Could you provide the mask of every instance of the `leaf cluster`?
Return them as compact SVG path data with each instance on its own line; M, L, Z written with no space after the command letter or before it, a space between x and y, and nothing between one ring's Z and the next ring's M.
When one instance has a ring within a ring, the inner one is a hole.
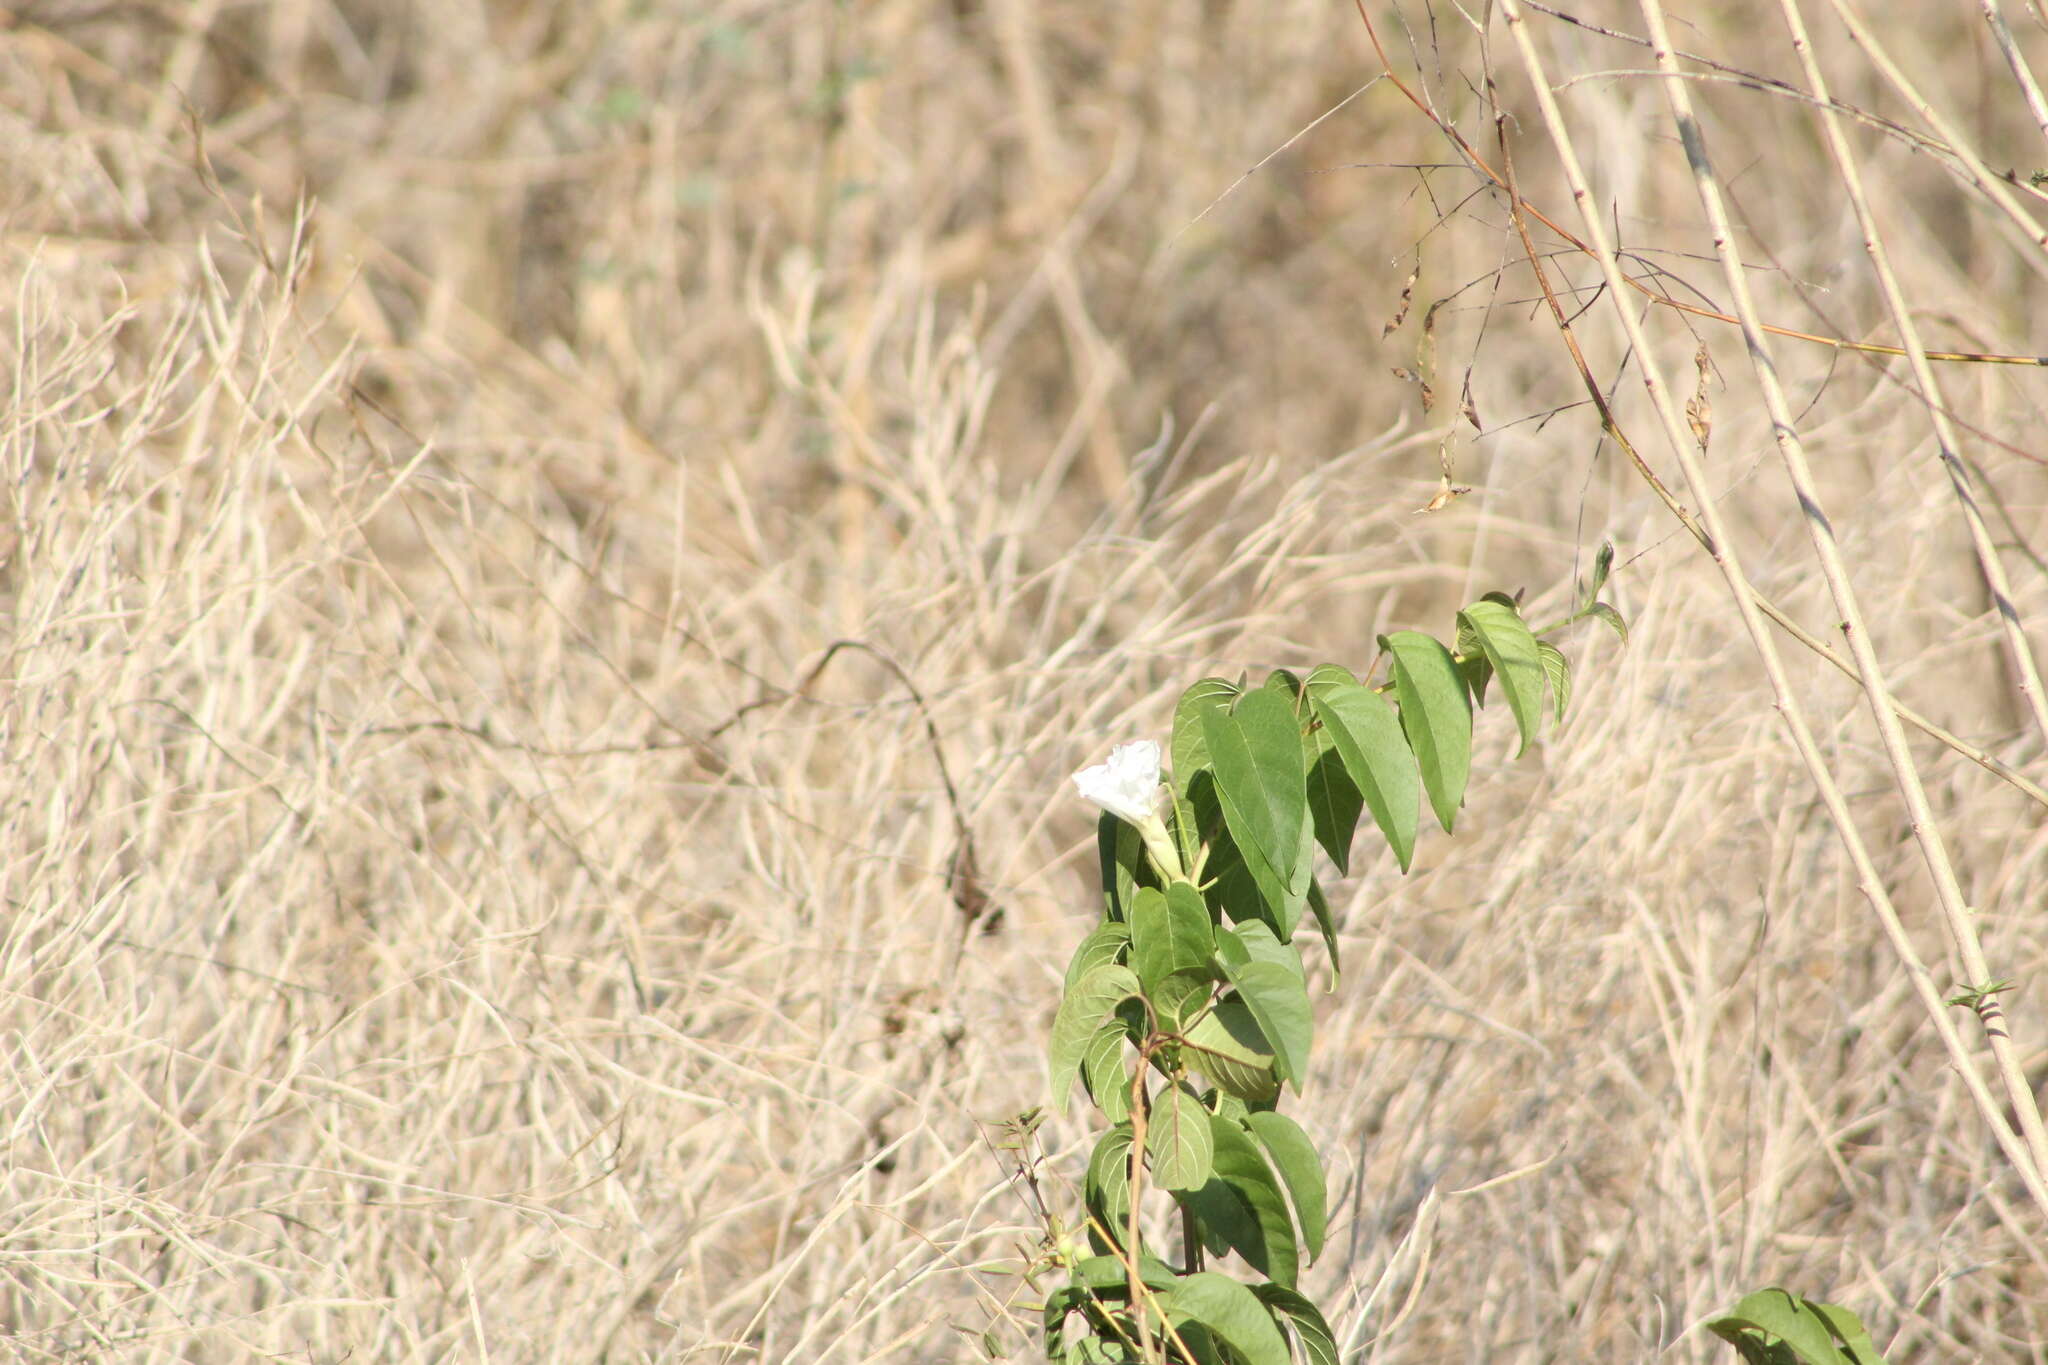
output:
M1161 871L1135 827L1106 813L1098 826L1103 918L1072 955L1048 1050L1054 1109L1063 1109L1077 1081L1110 1125L1094 1145L1083 1184L1089 1251L1043 1308L1047 1346L1054 1362L1143 1361L1335 1365L1335 1340L1321 1312L1296 1290L1302 1267L1323 1250L1329 1200L1323 1167L1308 1133L1277 1108L1288 1085L1299 1092L1308 1070L1314 1023L1296 929L1312 918L1337 973L1336 927L1313 864L1318 846L1340 873L1348 873L1356 834L1369 818L1406 871L1413 863L1423 804L1447 833L1464 801L1471 765L1474 711L1497 683L1526 751L1547 711L1562 718L1571 682L1563 654L1529 628L1513 598L1492 593L1457 614L1456 648L1415 630L1378 637L1387 676L1375 686L1338 664L1272 673L1257 687L1212 676L1187 688L1174 711L1165 821L1182 866ZM1182 1253L1171 1265L1143 1242L1137 1208L1150 1188L1168 1195L1181 1213ZM1252 1273L1248 1283L1205 1268L1206 1258L1233 1256ZM1620 617L1594 599L1573 616Z
M1775 1286L1747 1295L1727 1314L1708 1321L1707 1329L1734 1346L1746 1365L1887 1365L1858 1316L1844 1308L1803 1298Z

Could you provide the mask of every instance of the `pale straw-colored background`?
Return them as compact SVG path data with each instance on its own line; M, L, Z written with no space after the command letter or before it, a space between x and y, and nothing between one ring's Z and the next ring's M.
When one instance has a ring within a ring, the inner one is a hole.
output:
M2041 1361L2048 1336L2048 1239L1935 1044L1796 764L1719 577L1601 436L1504 212L1456 152L1384 82L1360 24L1344 3L278 1L110 6L49 0L0 15L5 299L0 469L0 1354L26 1361L973 1361L982 1331L1031 1359L1018 1265L1041 1231L990 1137L1043 1094L1041 1050L1065 960L1094 905L1092 823L1065 778L1124 738L1163 735L1177 690L1205 673L1371 659L1376 631L1449 628L1457 605L1499 587L1551 620L1607 535L1631 645L1594 626L1564 637L1579 683L1569 720L1517 763L1505 712L1484 713L1470 806L1403 879L1375 840L1335 887L1346 973L1319 1007L1315 1076L1294 1111L1329 1155L1337 1221L1307 1280L1358 1361L1732 1360L1693 1324L1774 1281L1861 1312L1897 1361ZM1776 351L1893 679L1910 702L2041 777L1921 409L1896 364L1787 341ZM1890 338L1810 115L1786 97L1720 78L1697 86L1768 320L1827 335ZM2042 257L1923 152L1866 127L1856 142L1919 321L1938 345L2048 351ZM1682 292L1723 293L1648 52L1530 11L1611 224ZM2048 1035L2048 833L2038 807L1924 741L1920 753L2037 1085ZM1712 474L1758 582L1823 634L1833 625L1732 327L1649 311L1660 362L1691 388L1695 347L1711 348ZM1562 223L1579 224L1505 31L1414 1L1372 8L1398 64L1497 163L1481 77L1493 60L1524 194ZM1941 376L1986 480L2023 619L2048 611L2042 370L1949 366ZM1891 49L1998 170L2048 163L1976 3L1883 8ZM1937 977L1957 981L1858 693L1796 649L1794 680ZM1797 75L1773 6L1735 3L1675 16L1681 45L1779 78ZM1579 337L1644 453L1665 461L1610 309L1582 291ZM1846 101L1910 125L1915 117L1814 3L1820 48ZM1042 1188L1068 1217L1090 1128L1079 1110L1043 1129ZM950 877L964 820L997 929L968 932ZM2048 60L2039 12L2007 2L2019 44ZM1636 32L1633 6L1592 4L1579 17ZM1470 493L1429 515L1443 460ZM1557 280L1598 280L1567 251Z

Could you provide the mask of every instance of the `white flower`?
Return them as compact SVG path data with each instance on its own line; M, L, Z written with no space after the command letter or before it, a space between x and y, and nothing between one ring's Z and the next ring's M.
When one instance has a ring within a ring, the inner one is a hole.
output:
M1144 826L1154 822L1161 795L1161 750L1157 742L1146 740L1116 745L1106 763L1090 766L1072 776L1081 796L1102 809L1134 825Z

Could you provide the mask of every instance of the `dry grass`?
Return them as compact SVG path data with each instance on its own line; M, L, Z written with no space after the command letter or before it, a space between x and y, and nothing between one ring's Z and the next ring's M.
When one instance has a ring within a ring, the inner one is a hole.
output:
M986 1131L1042 1097L1041 1039L1091 894L1090 822L1062 781L1120 737L1163 730L1173 693L1203 672L1346 659L1491 587L1526 588L1546 618L1604 533L1620 541L1632 646L1581 636L1575 716L1519 765L1491 714L1466 823L1402 880L1380 855L1340 892L1347 974L1324 1010L1305 1122L1332 1155L1341 1219L1311 1282L1362 1361L1725 1360L1688 1327L1744 1290L1777 1280L1858 1309L1900 1360L2048 1360L2048 1246L1851 883L1712 568L1603 441L1494 198L1465 171L1341 167L1454 159L1437 133L1382 84L1291 140L1376 73L1353 14L1333 5L316 3L102 6L50 0L0 21L6 256L0 831L0 1352L41 1360L965 1361L989 1322L1026 1359L1003 1266L1038 1234ZM1787 344L1779 359L1901 694L2038 778L2044 769L1903 365ZM1811 119L1787 99L1725 81L1698 87L1770 318L1817 333L1890 339ZM1923 153L1868 132L1860 145L1918 321L1939 345L2048 351L2043 258ZM1718 295L1690 179L1642 51L1538 14L1531 21L1624 239ZM2048 822L1979 767L1919 746L2035 1079L2048 1033ZM1830 619L1732 328L1652 313L1667 369L1714 357L1712 473L1758 582L1823 634ZM1972 366L1942 373L1989 487L2022 620L2048 611L2040 370ZM1974 4L1894 7L1889 39L1997 169L2048 162ZM1956 980L1858 693L1799 654L1794 679L1937 976ZM1453 7L1408 4L1406 34L1441 107L1490 155L1478 40ZM1767 6L1704 6L1680 44L1789 79L1797 72ZM1500 60L1522 191L1564 222L1570 208L1519 69ZM1609 313L1578 324L1624 424L1658 458ZM1855 47L1814 17L1845 101L1911 123ZM960 840L941 755L1001 927L970 932L948 881ZM1077 1115L1047 1128L1047 1180L1064 1199L1087 1130ZM1415 365L1424 310L1436 314L1433 412L1389 369ZM1442 453L1471 494L1425 517ZM1383 340L1420 242L1416 307ZM2039 16L2012 14L2026 51L2048 57ZM1631 6L1581 16L1634 31Z

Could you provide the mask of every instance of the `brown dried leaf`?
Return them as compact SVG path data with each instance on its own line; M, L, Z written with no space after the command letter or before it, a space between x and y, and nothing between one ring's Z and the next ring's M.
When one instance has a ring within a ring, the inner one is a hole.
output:
M1471 487L1454 485L1446 475L1442 480L1439 488L1426 505L1415 512L1419 515L1435 513L1442 510L1458 498L1473 491Z
M1390 320L1384 324L1382 332L1383 339L1404 324L1412 302L1413 291L1419 275L1419 261L1417 267L1408 275L1400 294L1396 310Z
M1695 363L1698 376L1694 393L1687 401L1685 409L1687 420L1695 440L1702 452L1706 450L1710 439L1712 420L1711 402L1708 393L1710 362L1706 348L1702 344L1696 351Z

